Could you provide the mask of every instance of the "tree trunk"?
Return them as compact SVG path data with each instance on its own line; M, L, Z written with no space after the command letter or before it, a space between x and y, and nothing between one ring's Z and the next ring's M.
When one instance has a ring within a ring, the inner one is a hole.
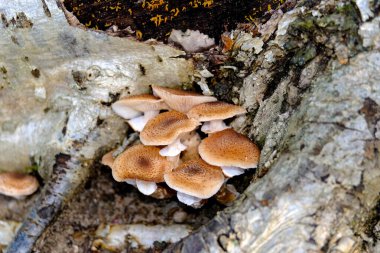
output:
M266 175L250 185L243 195L233 206L220 213L206 225L180 243L170 248L167 252L336 252L362 252L364 244L362 235L367 228L366 220L378 201L380 189L380 158L378 152L380 145L379 137L380 103L380 53L360 53L351 60L349 65L340 68L312 85L311 92L306 95L297 111L286 124L286 134L279 149L278 157Z
M377 1L371 5L365 0L354 2L328 0L322 2L300 1L295 9L286 13L274 12L266 24L234 30L233 45L227 49L229 60L215 65L213 59L203 65L213 70L218 69L208 85L219 98L240 102L249 112L247 116L236 119L232 124L234 128L254 139L262 148L261 161L252 183L232 206L219 213L207 224L180 242L169 247L166 252L354 252L376 250L374 228L379 218L373 213L379 200L380 159L378 151L380 147L380 90L379 17L373 18L379 8ZM192 62L181 57L183 52L158 43L149 44L108 36L104 33L75 28L68 24L61 6L54 1L20 1L0 4L2 22L0 42L1 97L0 120L0 168L8 170L21 170L36 164L45 179L52 178L21 228L8 252L30 252L35 241L63 205L85 180L92 164L102 152L116 145L125 135L125 124L111 113L109 104L122 95L145 92L150 84L160 83L168 86L189 83L194 72Z

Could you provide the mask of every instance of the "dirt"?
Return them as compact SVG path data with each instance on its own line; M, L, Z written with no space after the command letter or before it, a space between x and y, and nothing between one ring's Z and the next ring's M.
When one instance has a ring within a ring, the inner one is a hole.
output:
M143 224L147 225L168 224L180 223L189 225L194 230L209 221L223 206L211 199L202 209L194 209L177 202L176 198L164 200L158 200L141 194L133 187L125 183L118 183L112 179L111 171L107 167L99 166L94 169L94 174L82 191L74 198L59 216L57 220L38 241L35 247L35 252L95 252L91 250L93 241L96 239L95 232L100 225L121 224ZM17 220L25 213L24 207L29 205L32 199L25 202L16 201L20 210L8 217ZM157 244L157 248L154 249L155 252L160 251L167 245ZM144 252L149 250L131 249L127 252ZM100 250L96 252L109 252L104 250Z

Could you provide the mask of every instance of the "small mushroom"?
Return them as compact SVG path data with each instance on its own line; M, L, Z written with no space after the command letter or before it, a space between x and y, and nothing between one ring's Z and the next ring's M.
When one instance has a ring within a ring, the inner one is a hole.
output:
M113 152L116 150L113 150L109 152L104 155L103 156L101 160L101 164L102 164L111 168L112 168L113 163L115 159L113 156Z
M239 115L247 113L243 107L226 103L219 101L209 102L197 105L192 108L187 114L188 117L195 119L201 122L205 122L200 130L206 133L211 133L223 130L229 128L224 122L223 120Z
M215 198L218 202L224 205L229 206L238 198L240 194L237 191L235 187L231 184L225 184L227 185L223 185L216 195Z
M220 168L209 164L200 159L188 161L171 171L165 173L164 178L167 185L171 188L177 191L177 197L181 202L191 206L195 206L204 199L208 199L218 192L224 181L224 177Z
M232 129L227 129L222 131L214 133L202 140L202 141L198 148L201 158L210 164L221 167L226 177L231 177L245 173L243 169L256 168L260 157L260 149L247 137L238 133Z
M199 134L195 131L192 131L181 137L181 143L185 145L187 147L184 151L181 156L181 161L184 162L186 161L200 158L198 151L198 147L201 142L201 138Z
M138 144L129 148L126 150L116 158L112 166L112 174L115 180L119 182L123 182L127 181L128 183L133 184L135 179L135 184L140 192L146 195L151 195L156 191L157 187L156 183L163 182L164 180L164 175L165 171L171 170L173 166L166 158L159 155L160 148Z
M162 156L175 156L179 155L182 151L186 149L186 146L181 143L180 139L181 135L192 131L198 127L199 122L193 119L189 119L185 114L175 111L170 111L159 114L148 122L140 134L140 139L144 145L155 146L169 145L159 151Z
M168 109L168 107L163 100L149 94L143 94L141 95L136 95L123 98L119 100L112 104L112 108L116 114L128 120L129 125L136 131L141 132L147 122L152 118L159 114L159 111ZM142 112L144 114L141 116Z
M154 95L159 97L164 100L167 105L172 109L183 113L187 113L190 109L196 105L217 100L215 97L201 95L197 93L176 89L172 89L159 86L152 86L153 92Z
M17 198L22 198L29 195L33 194L37 190L39 186L37 179L33 176L25 174L13 172L4 172L0 174L0 194L1 194Z

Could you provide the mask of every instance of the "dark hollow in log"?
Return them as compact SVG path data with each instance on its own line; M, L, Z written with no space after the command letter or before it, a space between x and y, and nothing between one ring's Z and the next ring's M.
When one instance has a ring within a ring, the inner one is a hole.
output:
M72 12L78 19L83 24L87 27L102 30L106 30L115 25L121 30L129 27L136 32L136 37L140 39L144 39L154 38L162 40L166 38L172 29L178 29L185 30L187 29L198 30L214 38L218 39L221 33L227 30L232 29L240 22L250 22L268 12L279 7L285 0L261 0L257 1L247 0L148 0L130 1L108 0L103 1L99 0L66 0L64 4L68 11Z

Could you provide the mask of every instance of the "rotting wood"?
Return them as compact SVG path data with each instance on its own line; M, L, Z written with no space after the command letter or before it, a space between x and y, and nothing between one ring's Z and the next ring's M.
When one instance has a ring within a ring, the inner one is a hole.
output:
M172 29L186 30L187 29L198 30L218 40L220 36L224 31L232 29L240 22L251 22L268 12L277 8L286 1L280 0L261 0L257 1L245 0L159 0L125 1L113 0L101 1L65 0L64 4L68 11L78 18L81 23L87 27L99 30L113 29L113 25L118 28L114 32L118 35L131 35L144 40L152 38L163 40L167 38Z
M365 221L378 199L379 158L378 153L378 121L375 114L367 112L378 110L379 100L378 76L379 56L377 52L357 54L361 44L356 34L360 26L353 4L330 0L322 3L317 13L298 8L293 12L280 15L280 26L270 47L261 52L239 50L236 58L253 57L243 63L261 62L260 67L256 64L248 65L249 72L240 85L241 102L249 109L250 115L242 121L237 120L233 125L260 141L264 151L260 171L270 170L268 174L251 185L243 196L231 207L217 215L214 219L188 238L168 250L187 252L219 252L227 251L258 252L292 252L296 249L355 251L364 247L366 238L358 236L364 231ZM87 74L98 74L98 69L83 71L76 65L64 65L75 74L69 83L79 85L77 97L84 97L83 91L91 88ZM55 8L54 1L45 1L54 19L59 12ZM20 75L26 84L33 68L27 68L28 72L20 71ZM20 29L29 29L22 24L31 24L22 18L13 25ZM82 51L74 46L70 50L73 60L84 56L75 54ZM16 45L23 45L24 37L14 37L11 41ZM326 76L313 84L311 92L306 93L316 75ZM12 67L0 72L12 80ZM35 30L38 23L27 13ZM259 131L255 128L259 123L268 126ZM15 8L9 6L8 17L14 14ZM38 99L43 99L44 95L37 90ZM104 35L88 32L96 38ZM27 10L27 6L22 6L17 11ZM74 148L83 147L74 141ZM38 79L44 77L45 68ZM104 104L112 102L111 96ZM4 82L7 88L12 82ZM252 90L256 96L248 96ZM13 66L11 61L4 67ZM307 97L299 104L305 93ZM287 41L282 37L291 36ZM216 92L222 88L215 86ZM29 55L24 60L33 58ZM62 14L57 18L63 20ZM5 30L11 35L13 31ZM265 86L257 87L258 83ZM118 130L119 137L123 134Z

